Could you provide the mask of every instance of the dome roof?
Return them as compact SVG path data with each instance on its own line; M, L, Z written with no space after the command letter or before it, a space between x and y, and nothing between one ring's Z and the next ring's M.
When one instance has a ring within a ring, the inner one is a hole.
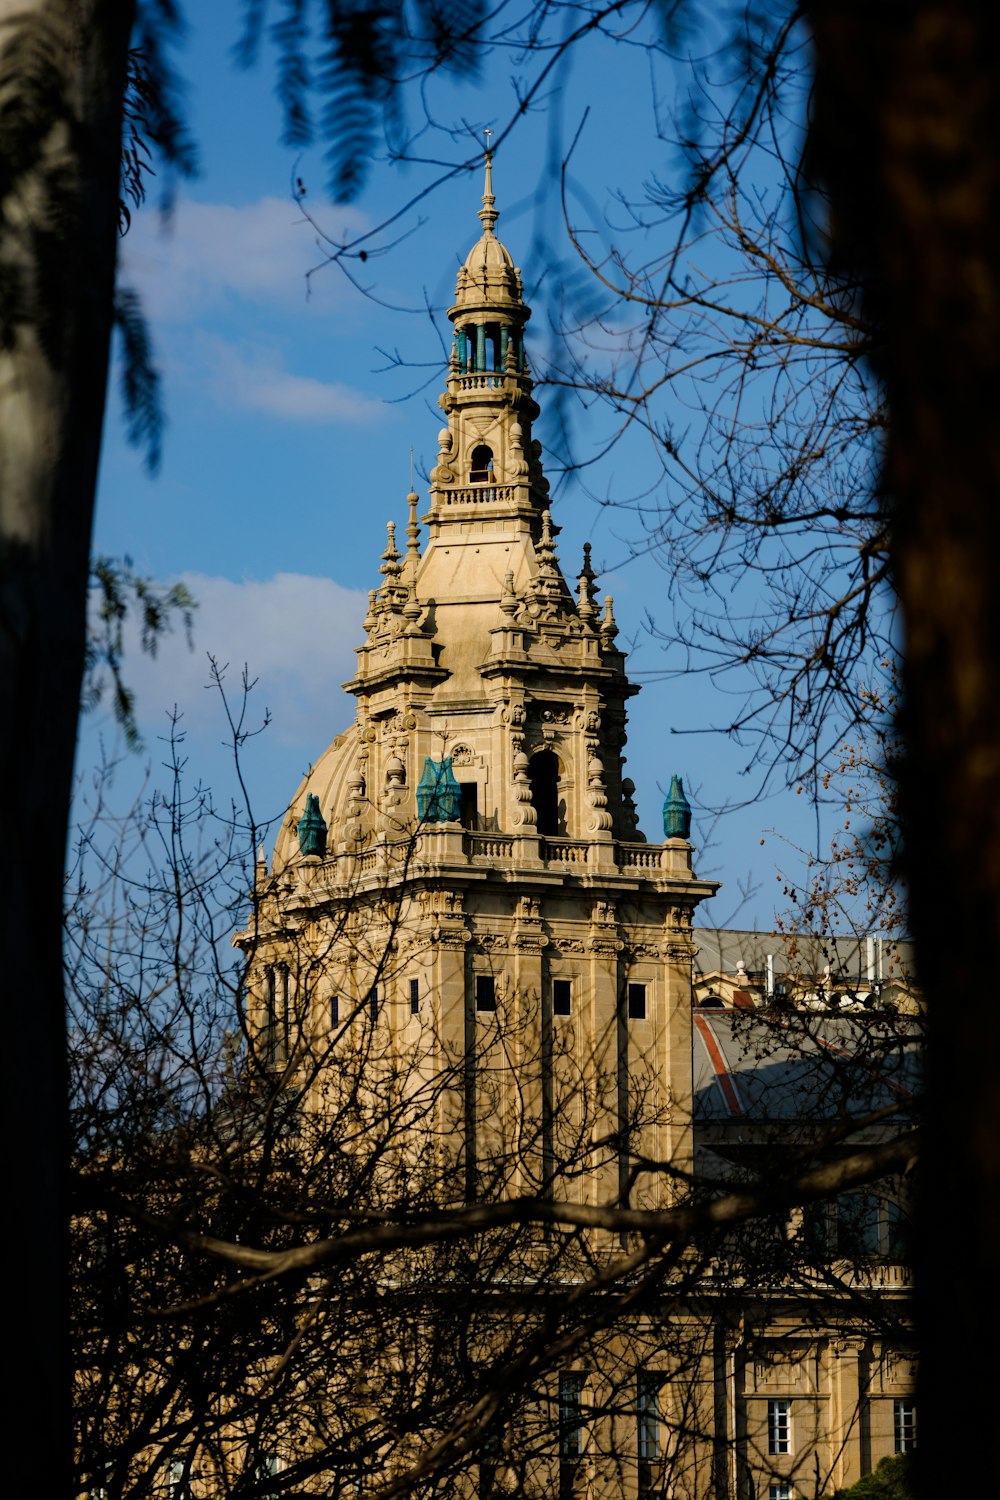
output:
M456 305L453 312L496 305L521 305L521 287L520 276L509 251L488 229L470 251L459 273L456 288Z
M463 312L493 307L513 310L516 306L522 320L529 314L523 305L520 273L507 249L493 233L498 215L492 190L491 155L487 152L485 164L485 186L482 209L478 212L485 231L469 252L457 278L455 306L448 311L453 319Z
M327 852L331 853L344 837L344 827L358 774L359 753L361 742L356 722L344 733L337 736L320 757L297 789L275 843L273 869L277 871L300 858L300 851L297 833L298 821L305 811L307 793L317 795L321 813L328 826Z

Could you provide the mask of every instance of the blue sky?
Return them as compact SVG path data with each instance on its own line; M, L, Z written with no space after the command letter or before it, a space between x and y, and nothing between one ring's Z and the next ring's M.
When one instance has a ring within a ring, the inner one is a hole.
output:
M281 123L268 59L244 74L228 58L239 27L236 0L215 0L208 21L195 16L179 62L189 81L188 113L202 159L201 175L181 188L173 217L164 224L152 203L138 213L122 247L122 279L141 292L162 369L167 422L161 471L151 478L127 442L116 395L109 404L96 522L96 551L131 558L139 570L167 583L183 577L198 601L193 652L177 634L151 660L132 651L125 674L136 690L146 754L122 773L126 784L162 756L158 741L175 702L183 715L191 768L224 794L232 774L218 698L207 689L207 652L227 663L235 686L245 662L258 681L253 704L273 722L247 751L247 773L259 819L280 814L308 765L352 718L353 703L339 688L351 673L368 589L376 586L387 518L404 522L412 448L418 475L435 461L442 331L459 261L478 234L479 173L464 173L431 193L399 223L404 237L394 250L360 267L369 296L324 261L322 243L291 197L291 182L301 175L316 223L336 237L374 226L429 182L435 171L373 161L368 188L349 206L328 203L320 149L297 157L280 145ZM730 722L742 688L736 679L725 694L705 677L662 677L671 659L645 626L664 594L663 559L632 556L636 520L563 482L553 502L563 568L575 575L584 539L592 541L601 592L611 591L635 680L648 683L632 706L627 754L644 832L657 839L663 790L676 770L696 799L699 872L726 882L714 920L769 927L780 887L775 870L795 867L794 846L816 845L816 822L807 798L778 783L757 801L759 774L744 774L750 752L703 728ZM562 145L583 125L569 181L571 203L594 222L616 213L614 192L671 169L669 149L656 141L647 68L640 49L593 46L501 147L494 167L500 234L521 266L540 339L561 288L582 276L566 242L557 190ZM442 117L500 129L512 106L511 81L496 68L476 86L441 88L433 103ZM639 447L622 444L586 475L592 495L634 494L644 460ZM109 714L100 708L85 719L78 760L82 774L116 735ZM577 443L596 452L605 437L599 413L578 413ZM425 154L456 163L473 149L433 136Z

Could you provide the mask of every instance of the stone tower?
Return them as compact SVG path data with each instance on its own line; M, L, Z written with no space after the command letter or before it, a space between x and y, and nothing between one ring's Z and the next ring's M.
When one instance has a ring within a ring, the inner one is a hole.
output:
M622 768L629 683L609 596L599 603L587 545L571 591L559 566L535 420L520 273L495 233L497 214L487 153L480 236L458 274L449 360L423 549L414 493L402 552L390 521L379 587L371 592L355 677L344 686L357 702L354 723L333 741L295 797L270 870L259 864L254 921L238 940L248 954L248 988L264 1055L323 1106L340 1053L380 1039L368 1077L407 1060L405 1089L418 1093L452 1071L435 1102L439 1127L453 1144L457 1191L565 1191L567 1162L577 1200L662 1203L670 1188L634 1169L636 1153L690 1167L692 913L715 886L692 875L687 803L673 795L665 843L645 842Z

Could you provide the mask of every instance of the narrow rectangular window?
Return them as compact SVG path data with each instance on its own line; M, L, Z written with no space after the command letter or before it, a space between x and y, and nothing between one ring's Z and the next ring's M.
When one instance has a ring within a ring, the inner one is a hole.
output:
M277 1500L277 1491L268 1485L268 1481L274 1480L280 1472L282 1466L280 1458L276 1455L272 1454L263 1457L256 1466L255 1479L260 1488L257 1492L261 1500Z
M842 1257L855 1260L877 1256L880 1252L882 1239L881 1230L881 1202L875 1195L849 1193L836 1202L836 1253Z
M288 969L282 969L280 1035L281 1060L286 1060L288 1056L291 1026L290 976Z
M368 999L370 1018L373 1023L377 1021L378 1015L378 1007L379 1003L378 988L374 985L369 992Z
M461 782L460 787L461 796L460 815L460 820L463 827L474 832L478 827L478 785L474 782Z
M411 1014L416 1015L419 1011L419 980L414 978L409 981L410 1008Z
M340 1019L339 994L333 994L330 998L330 1017L331 1027L338 1027Z
M894 1450L896 1454L912 1452L916 1448L917 1430L916 1405L911 1399L896 1399L893 1404L894 1410Z
M637 1433L638 1459L649 1462L657 1460L660 1455L659 1409L661 1376L653 1371L639 1371L637 1379Z
M768 1400L767 1407L768 1433L768 1455L786 1455L791 1453L791 1401L787 1399Z
M555 979L552 984L552 1007L554 1015L571 1015L572 983L569 979Z
M496 1006L495 981L493 975L477 975L475 981L475 990L476 1010L482 1012L495 1012Z
M183 1459L174 1459L169 1463L166 1490L168 1500L188 1500L190 1489L188 1481L187 1462Z
M793 1500L793 1488L789 1481L778 1480L769 1482L768 1500Z
M562 1372L559 1377L560 1456L562 1460L575 1460L583 1454L583 1393L586 1376L577 1372Z
M633 1019L644 1019L646 1015L646 983L629 982L627 989L628 1018Z
M266 974L265 989L265 1021L262 1041L265 1062L270 1066L286 1062L288 1055L289 1018L289 975L287 970L268 969Z
M276 982L274 969L267 969L265 977L265 1008L263 1038L264 1063L271 1064L275 1061L276 1051Z

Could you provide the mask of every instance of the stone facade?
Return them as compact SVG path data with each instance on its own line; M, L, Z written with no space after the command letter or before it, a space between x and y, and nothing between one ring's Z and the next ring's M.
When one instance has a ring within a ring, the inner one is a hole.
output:
M403 551L391 523L352 681L355 721L328 747L294 797L270 867L260 860L253 921L238 939L247 954L250 1015L264 1060L303 1088L306 1109L333 1108L348 1054L383 1100L382 1078L426 1105L394 1170L416 1170L428 1134L456 1200L529 1193L595 1205L668 1206L695 1165L692 980L695 909L716 887L693 873L691 844L678 832L658 843L642 837L624 765L628 680L610 596L600 601L587 547L571 591L561 570L538 442L520 274L494 232L497 219L488 157L480 236L460 270L451 318L456 335L440 404L445 414L424 517L412 493ZM564 1493L711 1496L808 1494L820 1469L830 1485L852 1481L893 1447L889 1410L911 1387L868 1333L845 1339L840 1316L804 1335L801 1296L715 1293L710 1284L698 1307L686 1310L693 1363L683 1376L692 1395L683 1422L672 1419L672 1356L658 1355L664 1309L607 1343L609 1370L568 1370L580 1390L635 1383L626 1366L640 1341L644 1370L663 1377L625 1403L641 1434L604 1443L590 1424L577 1452L561 1452L559 1485ZM533 1492L525 1467L509 1452L481 1464L482 1486ZM661 1479L672 1431L690 1433L690 1451ZM773 1448L783 1403L791 1403L790 1450ZM685 829L683 789L673 788L670 829ZM556 1478L540 1459L532 1483L550 1494Z

